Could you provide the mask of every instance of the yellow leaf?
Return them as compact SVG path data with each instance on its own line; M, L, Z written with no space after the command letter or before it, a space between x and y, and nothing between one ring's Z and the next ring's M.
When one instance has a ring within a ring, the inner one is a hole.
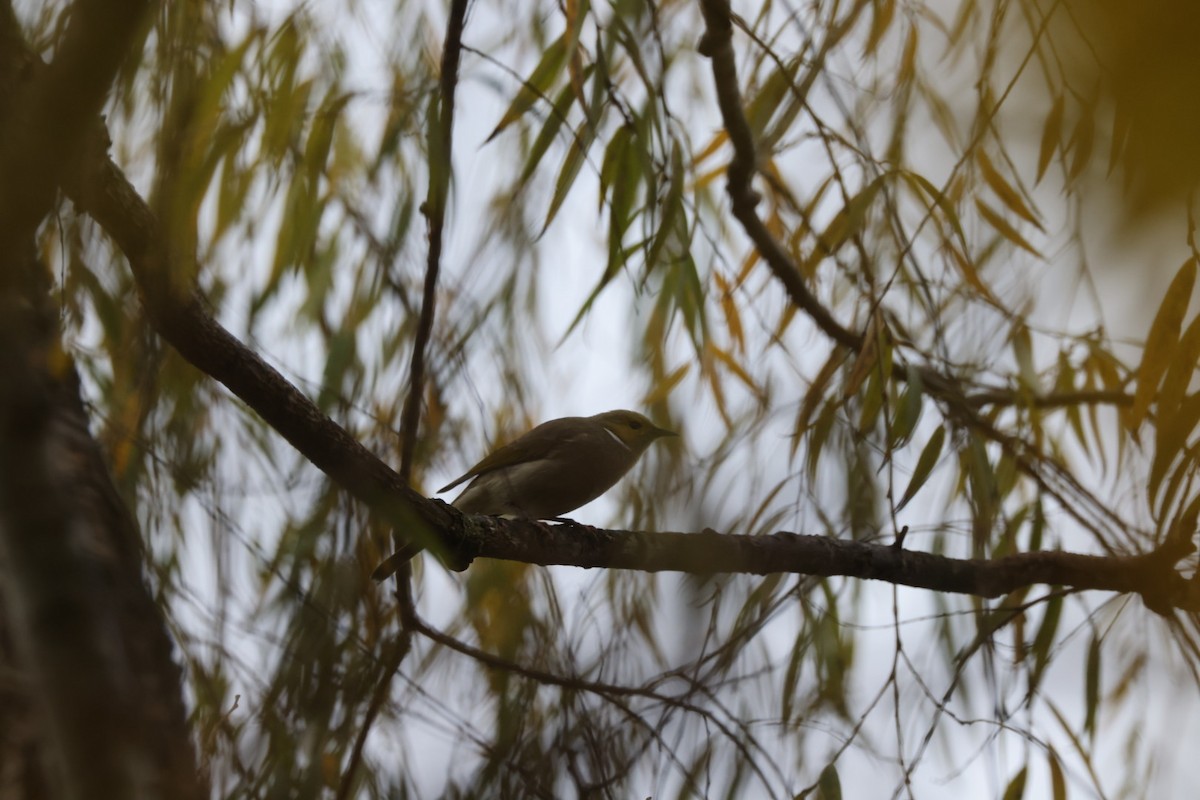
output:
M1060 145L1061 140L1064 105L1064 96L1059 94L1044 124L1040 147L1036 181L1040 182L1054 152Z
M664 377L658 383L643 399L641 406L650 407L666 399L674 389L690 371L691 362L687 362Z
M977 159L985 181L992 190L1008 208L1043 231L1040 222L1016 189L1004 179L991 162L983 149L977 149Z
M1040 258L1041 254L1006 220L997 212L977 197L975 203L981 215L1001 236L1017 246Z
M911 82L915 74L915 67L918 42L918 27L912 24L909 28L901 60L897 83L902 86Z
M726 321L726 325L735 348L740 352L745 353L745 343L743 327L740 320L740 315L730 287L719 271L714 271L713 276L717 284L720 295L719 302Z
M729 352L719 347L709 345L710 352L753 393L760 399L764 398L765 394L741 364L732 357Z
M894 18L895 6L895 0L882 0L875 5L875 11L868 40L864 48L864 55L872 54L890 26Z
M706 146L697 154L693 158L693 168L697 167L704 161L717 152L724 143L728 142L728 132L723 128L717 132Z

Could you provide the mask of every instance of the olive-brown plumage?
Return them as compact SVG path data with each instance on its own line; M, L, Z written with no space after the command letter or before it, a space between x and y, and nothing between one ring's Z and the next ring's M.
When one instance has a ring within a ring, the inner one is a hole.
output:
M627 410L615 410L588 417L566 417L545 422L491 453L458 478L438 491L445 492L465 482L470 481L452 504L464 513L536 519L547 519L559 517L599 497L631 469L651 443L662 437L677 434L656 426L643 415ZM385 560L372 575L377 581L386 578L406 560L420 551L412 546Z
M467 487L452 503L464 513L543 519L558 517L596 499L615 484L637 461L651 443L661 437L676 434L657 427L641 414L623 409L585 417L567 417L546 422L493 452L439 492L447 491L470 479Z

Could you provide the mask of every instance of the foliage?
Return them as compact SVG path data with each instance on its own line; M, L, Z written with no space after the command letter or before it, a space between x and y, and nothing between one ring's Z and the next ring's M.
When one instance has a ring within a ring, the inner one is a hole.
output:
M868 0L743 4L733 22L737 80L756 151L757 215L823 306L862 343L852 352L798 308L730 212L725 179L736 153L717 104L700 3L571 0L561 4L473 4L466 24L444 258L413 477L426 488L474 461L486 447L548 417L635 406L685 433L686 448L663 449L610 501L580 515L633 528L763 534L782 529L886 543L906 529L905 547L978 559L1059 547L1105 554L1144 552L1196 529L1199 318L1190 308L1197 262L1189 193L1197 173L1191 144L1118 76L1128 63L1175 108L1193 109L1195 63L1163 40L1200 26L1200 14L1174 2L1141 18L1104 2L1085 12L1062 0L941 3ZM426 557L412 576L423 623L404 654L396 600L366 577L390 547L390 531L151 333L123 257L91 221L66 205L42 230L72 353L84 374L96 431L148 542L147 564L178 638L203 759L221 796L842 796L971 794L1144 796L1148 777L1167 795L1191 762L1165 732L1176 719L1161 676L1193 695L1200 658L1196 615L1159 619L1131 599L1037 587L994 601L836 579L593 572L484 561L455 578ZM375 452L393 460L425 274L424 193L443 167L430 147L446 18L442 4L163 4L128 60L107 108L115 161L142 187L174 247L220 319ZM19 8L29 42L51 58L64 8ZM1160 736L1139 726L1147 703L1164 719ZM1169 256L1136 238L1148 229L1170 242ZM379 685L390 689L378 719L367 713ZM365 729L365 765L347 768Z

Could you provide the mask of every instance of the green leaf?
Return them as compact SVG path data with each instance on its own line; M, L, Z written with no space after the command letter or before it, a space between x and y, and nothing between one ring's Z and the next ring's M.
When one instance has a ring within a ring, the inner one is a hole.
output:
M570 108L576 97L572 87L568 85L560 90L550 111L545 122L530 148L519 182L524 185L533 174L567 118ZM593 68L589 65L585 70L585 74Z
M831 763L824 768L818 780L818 797L822 800L841 800L842 794L839 775L834 764Z
M594 129L589 123L585 122L576 129L574 138L561 167L556 182L554 194L541 233L546 231L552 222L574 183L594 138Z
M907 385L898 402L894 418L890 427L890 442L893 449L903 446L912 434L921 415L923 404L923 384L918 370L910 366L908 373Z
M937 462L943 447L945 436L944 428L938 427L922 451L920 455L912 476L901 500L897 506L896 511L903 509L906 505L925 483Z
M495 128L485 141L489 142L510 125L522 117L534 104L538 99L544 99L546 95L561 73L566 62L568 53L567 40L570 33L564 33L547 48L538 64L522 86Z
M762 88L746 107L746 120L756 139L760 139L769 122L784 98L790 91L800 66L799 60L793 59L787 63L779 65L762 84Z
M1046 667L1050 662L1050 651L1054 643L1061 615L1063 601L1061 595L1054 595L1047 601L1045 612L1031 648L1032 653L1035 659L1035 665L1030 675L1030 694L1034 692Z
M1089 647L1086 666L1085 699L1086 716L1084 728L1089 735L1094 737L1095 731L1096 714L1099 704L1101 641L1099 637L1093 635Z
M328 354L317 404L324 411L328 410L341 394L342 380L348 368L354 361L356 353L356 339L354 329L343 329L335 333L330 341Z
M1050 746L1047 753L1047 765L1050 773L1052 797L1052 800L1066 800L1067 794L1065 777L1063 773L1059 758L1054 748Z
M811 383L800 406L795 423L790 450L790 457L794 457L800 438L809 429L809 423L813 413L821 402L825 399L826 390L831 380L845 359L847 351L841 347L832 349L828 358Z
M1003 800L1019 800L1023 797L1027 775L1027 767L1023 767L1013 778L1007 786L1003 796Z
M646 268L648 272L660 264L663 252L670 238L677 233L676 224L684 215L683 198L685 171L682 159L682 151L677 140L673 143L670 173L670 181L666 195L662 203L662 213L657 230L646 255Z
M1021 388L1035 394L1039 389L1039 382L1033 359L1031 337L1028 327L1020 322L1012 334L1012 345L1018 368L1018 377Z
M859 193L850 199L847 203L834 217L818 240L820 249L824 255L831 256L848 240L860 231L869 209L880 190L885 176L881 176L873 181Z

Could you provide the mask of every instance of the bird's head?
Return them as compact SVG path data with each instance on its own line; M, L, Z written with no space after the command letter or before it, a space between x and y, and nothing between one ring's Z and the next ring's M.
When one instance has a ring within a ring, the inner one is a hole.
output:
M627 410L614 410L595 415L591 419L601 424L607 430L615 436L635 454L640 454L654 441L662 437L679 435L677 433L655 426L649 419L638 413Z

